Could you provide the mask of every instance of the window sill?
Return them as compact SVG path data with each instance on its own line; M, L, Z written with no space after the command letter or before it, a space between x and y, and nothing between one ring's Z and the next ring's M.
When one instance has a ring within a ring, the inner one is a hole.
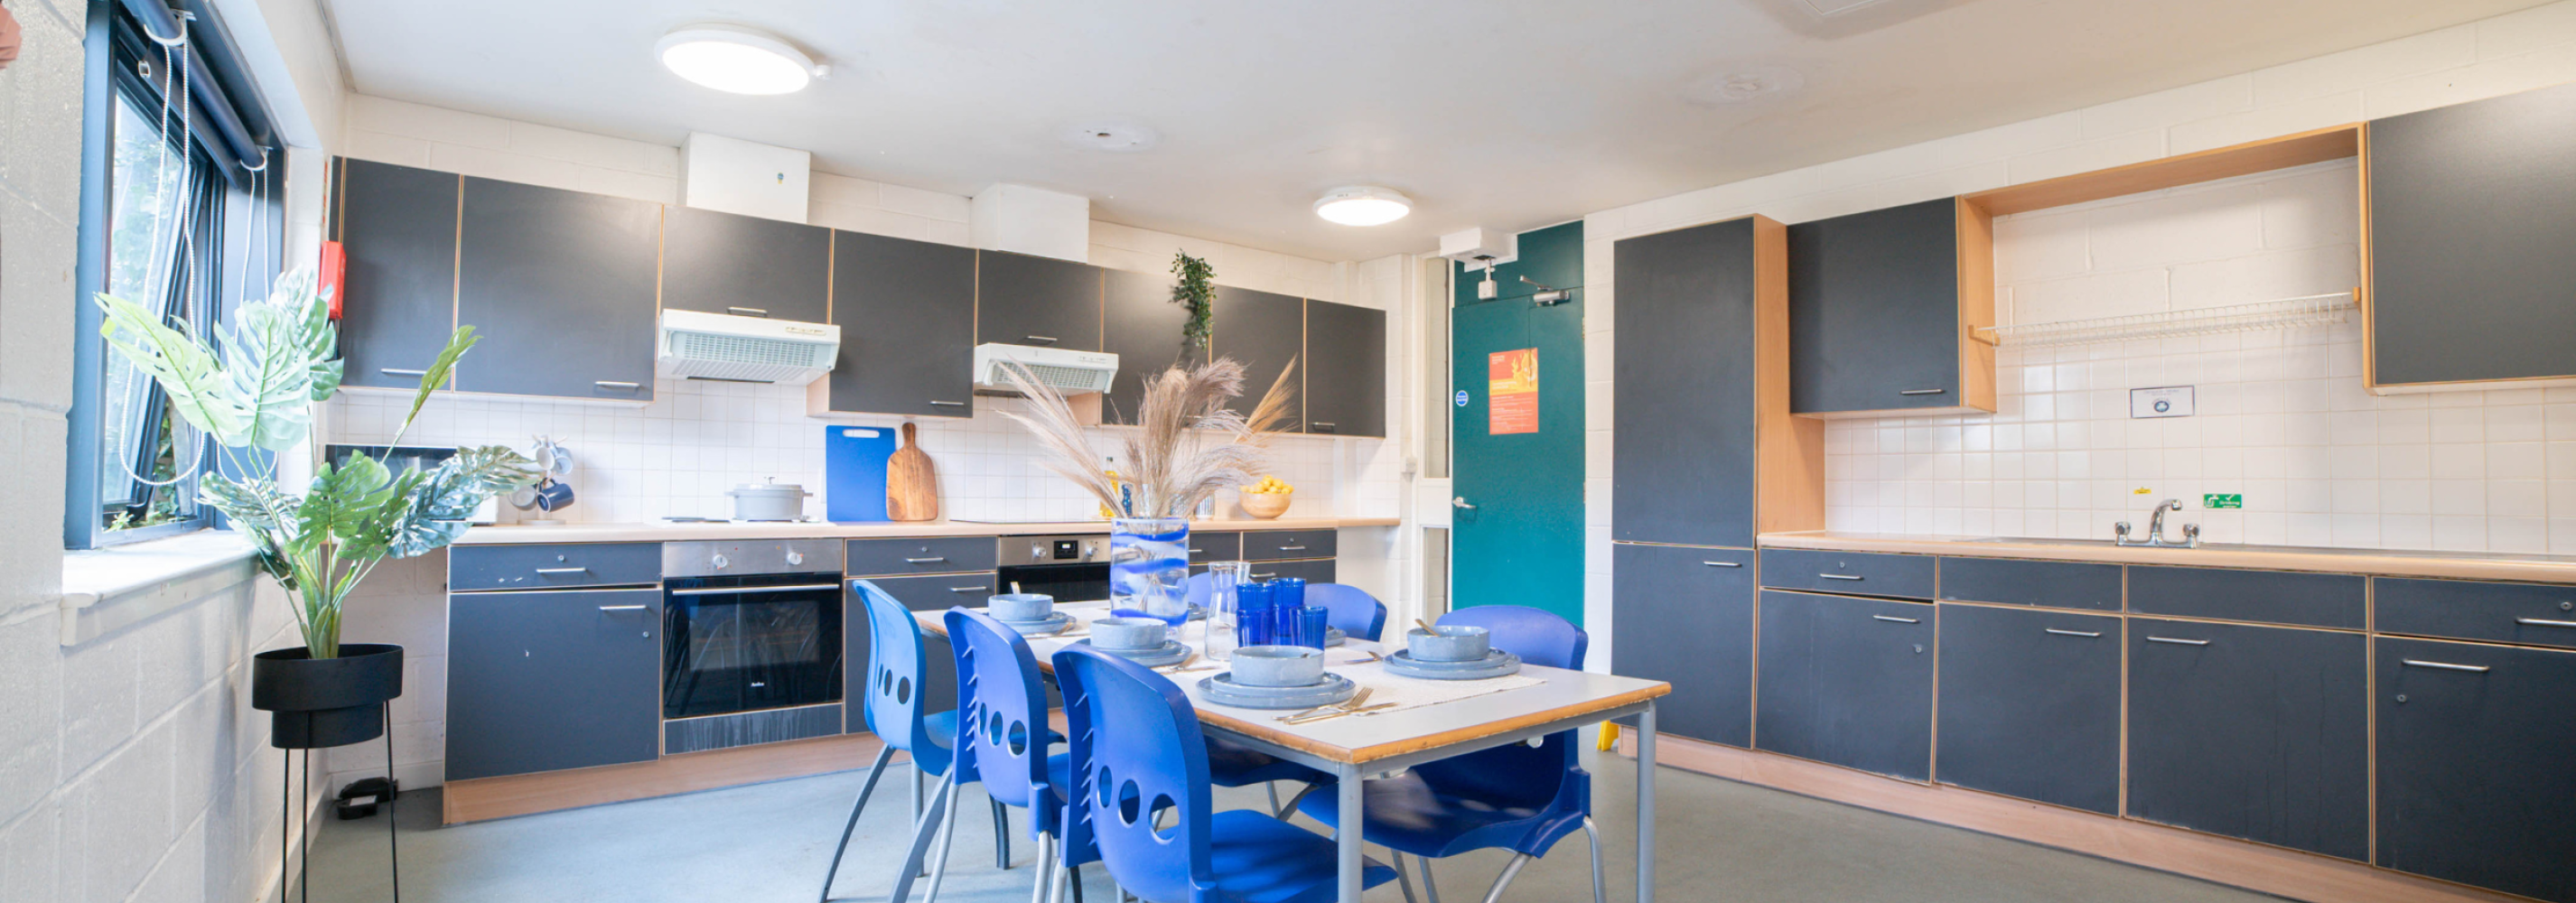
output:
M248 539L230 531L203 531L89 551L66 552L64 559L60 644L73 647L153 617L219 595L246 591L257 572L253 559L254 548Z

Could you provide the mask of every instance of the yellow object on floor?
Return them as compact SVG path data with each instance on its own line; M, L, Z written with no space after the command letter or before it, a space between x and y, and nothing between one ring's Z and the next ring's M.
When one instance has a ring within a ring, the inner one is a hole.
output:
M1619 724L1606 722L1600 726L1600 732L1597 744L1597 751L1604 752L1610 752L1614 750L1619 736Z

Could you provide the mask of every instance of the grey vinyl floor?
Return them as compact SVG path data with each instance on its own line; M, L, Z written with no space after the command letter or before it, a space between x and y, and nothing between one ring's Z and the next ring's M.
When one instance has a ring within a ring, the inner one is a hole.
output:
M863 776L860 771L448 827L438 827L436 790L404 794L398 821L403 900L419 903L518 901L627 903L796 902L815 900L835 840ZM2272 900L2276 898L2109 861L1705 776L1664 768L1659 775L1658 900L1665 901L2016 903L2023 901L2153 901L2163 903ZM941 900L956 902L1030 900L1036 846L1015 817L1010 871L996 870L988 810L981 794L969 791ZM389 900L385 819L380 816L324 825L311 856L310 899L330 903ZM851 843L834 899L884 901L909 836L908 770L896 769L880 787ZM1634 900L1634 763L1614 757L1594 757L1596 814L1603 829L1610 900ZM1590 898L1588 858L1579 832L1524 870L1503 896L1508 901L1581 901ZM1489 851L1439 861L1433 870L1447 901L1480 901L1507 856ZM1088 903L1116 903L1108 878L1096 864L1086 868ZM1260 790L1220 790L1219 808L1260 807ZM1370 903L1405 899L1391 883L1368 893Z

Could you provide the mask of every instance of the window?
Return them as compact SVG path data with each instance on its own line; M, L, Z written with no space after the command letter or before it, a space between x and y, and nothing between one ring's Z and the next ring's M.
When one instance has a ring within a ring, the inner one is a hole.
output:
M211 334L215 284L207 277L223 193L213 182L210 164L192 147L180 146L181 134L146 116L158 117L159 109L140 109L136 98L120 90L115 102L109 192L107 293L160 309L168 320L201 335ZM210 457L207 439L172 414L160 388L128 362L110 354L105 359L99 406L98 515L103 532L115 533L173 524L196 525L200 520L195 499L196 473Z

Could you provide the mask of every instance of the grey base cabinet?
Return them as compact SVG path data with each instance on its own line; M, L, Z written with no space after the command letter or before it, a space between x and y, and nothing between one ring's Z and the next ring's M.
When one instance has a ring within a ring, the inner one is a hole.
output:
M1248 576L1253 579L1297 578L1306 580L1309 584L1335 582L1337 570L1336 561L1331 559L1314 560L1268 561L1252 562Z
M1932 735L1935 617L1933 605L1785 591L1761 593L1755 748L1917 781L1929 779Z
M2368 856L2367 647L2359 633L2133 618L2129 626L2130 668L2128 814L2146 820L2355 860Z
M2378 864L2388 868L2553 901L2576 901L2576 804L2576 688L2576 652L2381 637L2375 647L2378 772Z
M1619 675L1672 683L1673 692L1657 703L1659 732L1737 747L1752 745L1753 711L1754 555L1752 551L1620 543L1612 546L1615 573L1612 671Z
M1939 782L2112 815L2118 814L2122 619L2055 611L1944 604L1939 606L1940 640L1937 777Z
M659 755L662 590L655 587L638 589L463 593L450 595L446 778L458 780L647 761Z

